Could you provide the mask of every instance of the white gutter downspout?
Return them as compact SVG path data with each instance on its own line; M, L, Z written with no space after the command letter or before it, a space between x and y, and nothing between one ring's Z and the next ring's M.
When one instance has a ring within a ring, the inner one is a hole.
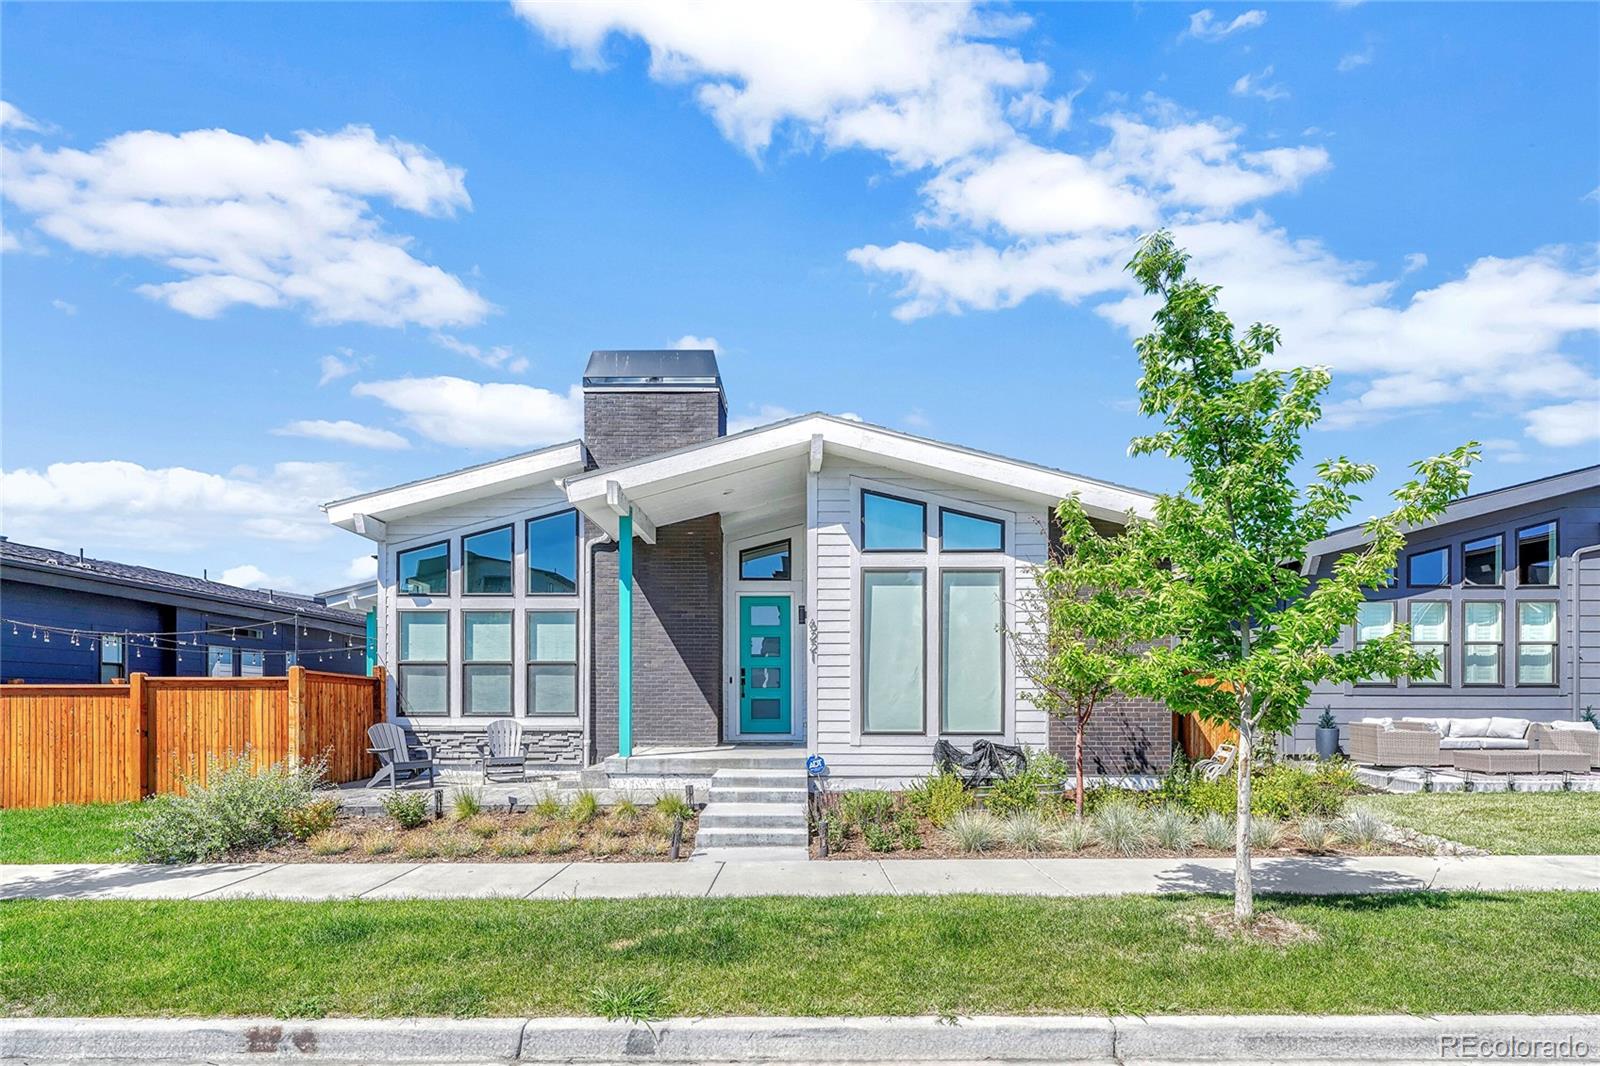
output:
M1574 549L1569 558L1571 562L1572 586L1570 610L1570 634L1573 642L1572 663L1573 674L1572 697L1574 721L1581 721L1582 674L1580 658L1582 654L1579 626L1579 620L1581 612L1582 584L1579 559L1587 554L1600 551L1600 543Z

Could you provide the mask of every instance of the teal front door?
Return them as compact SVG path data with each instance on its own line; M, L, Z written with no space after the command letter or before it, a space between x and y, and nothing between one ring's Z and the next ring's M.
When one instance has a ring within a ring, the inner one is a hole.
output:
M748 595L739 597L739 731L742 735L789 734L792 730L792 703L790 597L783 595Z

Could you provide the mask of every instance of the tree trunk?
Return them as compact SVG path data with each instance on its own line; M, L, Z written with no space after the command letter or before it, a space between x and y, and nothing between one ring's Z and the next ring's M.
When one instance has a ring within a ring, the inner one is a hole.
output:
M1084 816L1085 796L1084 751L1084 739L1083 734L1087 716L1080 713L1077 717L1074 742L1075 790L1075 806L1076 818L1081 821Z
M1254 744L1253 727L1247 694L1242 693L1236 756L1237 778L1235 879L1234 912L1236 921L1247 923L1253 919L1254 905L1250 836L1251 824L1251 776Z

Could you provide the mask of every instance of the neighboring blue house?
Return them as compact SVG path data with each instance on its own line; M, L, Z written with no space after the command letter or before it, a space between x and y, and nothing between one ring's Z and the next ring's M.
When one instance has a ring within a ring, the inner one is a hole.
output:
M1317 716L1328 706L1342 726L1362 717L1513 717L1541 721L1576 720L1590 707L1600 714L1600 466L1593 466L1466 497L1449 506L1437 522L1409 534L1391 588L1373 591L1346 643L1383 635L1409 622L1413 644L1437 652L1441 666L1435 677L1317 688L1293 736L1292 750L1312 751ZM1362 547L1368 541L1360 526L1334 532L1309 547L1308 573L1329 576L1339 554Z
M366 674L366 619L358 612L336 608L311 597L244 588L159 570L96 559L0 540L0 682L89 683L112 681L137 671L156 676L282 676L290 665L349 674Z

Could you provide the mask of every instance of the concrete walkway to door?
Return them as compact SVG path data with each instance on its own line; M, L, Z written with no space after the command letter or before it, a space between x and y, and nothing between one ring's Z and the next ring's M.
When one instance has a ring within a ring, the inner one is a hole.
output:
M187 899L268 898L289 900L508 897L535 899L673 897L1001 894L1057 897L1232 892L1231 859L1041 859L865 860L766 862L728 860L674 863L404 863L206 864L182 866L108 864L0 866L0 899ZM1261 893L1328 895L1405 891L1600 890L1600 856L1489 856L1455 857L1386 856L1382 857L1270 858L1256 862L1256 888Z

